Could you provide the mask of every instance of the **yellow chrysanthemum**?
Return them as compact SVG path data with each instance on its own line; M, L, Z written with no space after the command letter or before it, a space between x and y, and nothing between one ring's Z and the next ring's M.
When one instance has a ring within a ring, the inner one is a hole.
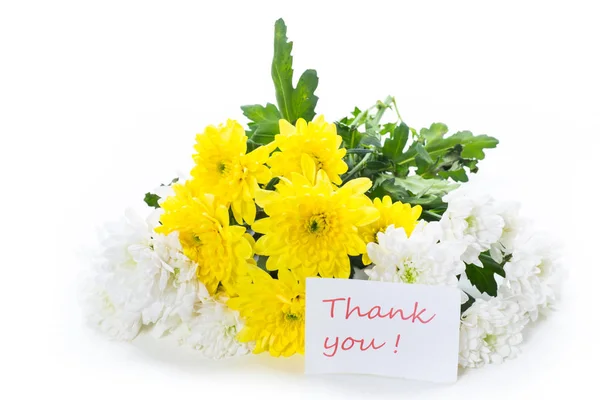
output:
M342 142L342 137L336 134L336 125L325 122L324 117L320 116L313 121L308 123L303 119L298 119L295 127L283 119L279 121L280 133L275 136L275 143L280 151L273 153L268 163L274 176L283 176L290 179L292 173L302 173L301 160L303 154L311 157L319 169L325 171L330 181L338 185L342 183L340 176L348 170L348 166L343 160L347 149L339 148Z
M247 260L253 256L252 244L247 237L245 228L241 226L230 226L228 209L223 205L216 202L213 195L203 193L196 185L197 180L192 180L182 184L173 185L175 195L167 198L161 205L165 212L159 217L162 224L155 229L159 233L168 234L174 231L178 231L181 244L185 255L198 264L197 274L200 281L204 283L210 293L216 293L220 283L231 295L235 284L247 273Z
M242 224L244 220L249 224L253 223L256 215L256 207L253 199L259 183L264 184L268 183L271 177L271 172L265 164L275 145L267 146L262 146L247 154L247 139L243 127L237 122L229 119L225 125L213 126L208 126L203 133L197 135L195 148L197 152L194 156L195 166L192 171L192 175L197 181L197 185L201 191L214 194L220 201L232 208L234 216L238 224Z
M400 201L393 203L389 196L384 196L382 200L378 198L374 199L373 203L380 213L379 219L374 222L359 229L359 233L365 242L377 242L377 233L385 231L389 225L393 225L397 228L403 227L408 236L412 233L422 212L422 207L419 205L412 207L408 204L401 203ZM362 260L364 265L372 264L367 253L363 253Z
M239 311L240 315L245 321L245 326L238 335L238 341L243 342L256 342L254 353L259 353L267 351L273 356L290 356L296 353L304 354L305 294L305 279L291 271L287 269L280 269L278 273L278 279L274 279L266 272L255 266L250 266L249 271L251 280L242 283L237 286L238 297L232 298L226 303L231 309Z
M256 242L255 253L269 256L266 265L268 270L294 269L301 268L303 276L314 276L318 273L322 277L348 278L350 274L350 266L349 255L359 255L366 252L366 244L358 232L358 227L372 223L379 217L379 213L365 193L371 186L371 181L367 178L354 179L339 188L331 183L324 170L317 171L313 159L304 154L301 161L303 174L291 173L291 179L282 178L275 191L257 190L256 201L269 217L256 221L252 226L253 231L265 234Z

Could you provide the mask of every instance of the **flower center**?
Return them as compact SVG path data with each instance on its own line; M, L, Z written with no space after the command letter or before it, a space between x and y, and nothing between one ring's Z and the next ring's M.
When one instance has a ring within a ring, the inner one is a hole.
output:
M323 168L323 163L317 155L313 154L312 156L314 160L316 165L316 169L317 171Z
M222 161L217 164L217 169L220 174L226 174L228 170L227 164L223 161Z
M226 328L226 335L230 337L235 337L237 334L237 329L235 325L234 325Z
M401 263L403 271L400 275L402 282L411 284L416 283L419 275L419 271L415 268L412 260L402 260Z
M310 233L318 235L322 234L328 231L330 225L328 220L328 216L324 213L320 213L310 217L306 225L306 230Z
M489 347L493 347L496 343L497 342L497 338L496 336L491 334L487 334L483 339L483 340Z
M301 318L297 315L292 313L286 313L285 315L285 319L288 321L296 321L300 319Z
M411 283L411 284L416 282L418 275L417 271L414 268L410 267L406 268L402 277L402 280L406 283Z
M465 220L467 223L467 229L475 229L477 226L477 221L475 216L471 215L470 216L465 219Z

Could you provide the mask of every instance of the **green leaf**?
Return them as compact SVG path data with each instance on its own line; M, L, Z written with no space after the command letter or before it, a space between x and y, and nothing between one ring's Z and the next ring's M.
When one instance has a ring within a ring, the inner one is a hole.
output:
M161 206L158 203L159 199L160 201L160 196L157 195L149 192L145 194L144 201L149 207L158 208Z
M493 259L489 253L489 250L485 252L480 254L479 258L484 268L492 271L496 274L502 277L506 277L506 274L503 267L507 261L512 257L510 256L506 257L500 264L493 260Z
M429 154L425 149L421 143L417 142L415 146L416 154L417 152L415 159L415 163L417 167L417 174L422 175L430 175L428 172L435 168L433 167L434 161Z
M479 267L473 264L467 264L466 269L466 274L470 282L482 293L486 293L493 297L497 296L497 284L494 278L494 272L492 269L484 268Z
M382 155L395 162L399 159L407 142L409 134L409 128L403 121L400 125L396 126L392 132L390 133L390 137L386 139L384 145L382 149Z
M257 145L268 144L273 140L275 135L279 133L279 120L281 119L281 115L276 106L268 102L266 106L258 105L247 105L241 107L243 113L251 122L248 124L250 131L248 135L250 141Z
M417 197L422 197L426 195L430 195L442 197L460 185L458 184L452 183L446 180L436 179L425 179L418 175L413 175L408 177L395 179L394 184L402 187Z
M439 172L439 176L445 179L451 178L452 179L456 182L466 182L468 181L468 177L465 170L461 168L453 171L441 171Z
M293 108L292 100L293 90L293 86L292 82L293 72L292 66L293 58L291 54L293 43L288 41L287 34L287 28L283 19L278 19L275 24L274 43L274 53L272 63L272 78L275 86L277 102L282 115L286 119L291 122L295 114Z
M463 131L444 138L445 124L432 124L430 129L422 130L420 134L407 150L397 160L396 170L399 176L406 175L409 167L418 167L417 174L427 178L439 177L443 179L452 179L458 182L467 182L468 178L465 168L474 173L477 172L477 161L483 159L485 155L483 149L497 147L497 139L484 135L474 136L471 132ZM428 141L426 137L433 140Z
M416 159L421 159L427 164L433 164L433 160L425 148L421 143L416 143L415 147L416 153Z
M377 148L382 148L381 140L381 136L378 130L379 126L374 124L373 122L368 119L365 123L365 132L361 140L360 144L367 146L371 146Z
M362 138L362 134L354 127L352 127L341 121L336 123L337 133L342 137L344 146L347 149L354 149L358 147L360 142Z
M393 201L397 201L401 199L409 196L408 192L402 187L394 184L394 178L383 174L381 174L374 182L373 187L367 195L372 199L377 198L382 198L387 195L391 197Z
M429 129L423 127L420 131L420 135L429 143L436 140L440 139L448 132L448 128L445 124L441 123L432 123Z
M369 134L364 134L362 138L360 144L366 146L377 147L375 148L381 147L381 139L377 135Z
M380 172L389 170L391 166L389 162L382 161L378 160L372 160L374 161L370 161L365 164L365 169L370 171L371 172Z
M296 88L293 92L293 110L294 108L296 118L302 118L310 122L314 117L316 115L315 110L318 98L314 93L318 85L318 78L317 73L314 69L309 69L302 74L299 80Z
M465 303L461 305L461 315L469 308L470 308L475 301L475 298L469 294L465 292L464 293L468 296L468 299Z
M460 131L446 138L440 139L426 145L425 147L431 156L440 156L450 149L457 145L461 145L463 149L461 155L464 158L474 158L479 160L483 159L485 155L483 151L484 148L494 148L498 145L498 140L492 137L485 135L474 136L470 131Z
M480 160L484 159L485 155L483 148L495 148L499 142L496 138L485 135L475 136L473 141L464 144L463 147L462 157L467 158L474 158Z
M271 71L276 93L277 104L283 118L294 124L298 118L303 118L308 121L312 120L315 114L315 109L318 99L314 94L318 84L318 78L315 70L307 70L301 75L296 89L294 89L293 82L293 58L291 54L293 46L293 42L288 41L287 34L287 28L283 19L278 19L275 24L274 45L274 52Z
M159 208L160 206L157 202L162 198L156 194L149 192L145 194L144 201L149 207ZM172 179L170 183L167 184L167 186L171 186L179 181L179 177L175 177L177 178ZM165 184L161 184L160 186L165 186Z

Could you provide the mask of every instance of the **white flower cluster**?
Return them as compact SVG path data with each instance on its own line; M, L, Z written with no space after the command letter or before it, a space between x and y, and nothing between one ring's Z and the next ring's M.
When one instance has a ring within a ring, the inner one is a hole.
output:
M519 311L519 307L516 303L499 298L492 298L488 300L478 299L462 314L459 348L459 365L466 367L477 367L490 363L501 363L507 358L514 358L519 352L518 346L522 341L522 331L527 321Z
M462 315L461 322L459 364L464 367L478 367L488 363L499 363L518 354L518 346L522 340L522 331L526 324L537 319L539 314L551 308L556 299L556 288L560 275L555 246L546 239L527 231L516 204L497 202L490 197L476 192L467 184L445 196L444 201L448 203L448 208L439 222L420 222L409 238L403 229L391 226L383 233L378 234L376 243L367 244L367 251L374 265L364 271L370 279L382 281L456 286L458 282L456 276L464 273L466 264L472 264L480 268L484 267L480 259L481 253L487 252L493 261L503 266L506 277L499 280L497 297L480 295Z
M368 254L374 265L365 271L371 280L391 282L416 283L434 285L457 285L458 281L456 276L464 272L465 266L460 257L466 248L461 242L443 241L443 232L440 224L435 222L430 223L420 221L409 238L403 228L396 228L392 225L388 227L386 231L377 235L378 243L368 243L367 248Z
M109 227L104 244L104 251L93 271L84 291L84 306L88 323L98 330L118 340L133 340L146 325L156 337L175 332L180 340L201 351L206 357L217 358L244 354L249 351L248 346L235 341L235 335L242 327L237 313L226 307L222 298L218 300L210 298L204 286L196 277L197 265L184 255L176 232L168 235L156 234L154 230L158 223L158 210L145 221L129 211L124 221Z
M248 354L253 349L253 344L240 343L235 338L244 325L237 311L232 310L226 306L227 297L212 298L205 290L199 296L199 301L196 308L196 317L179 326L177 334L181 342L186 344L199 351L207 358L217 359Z

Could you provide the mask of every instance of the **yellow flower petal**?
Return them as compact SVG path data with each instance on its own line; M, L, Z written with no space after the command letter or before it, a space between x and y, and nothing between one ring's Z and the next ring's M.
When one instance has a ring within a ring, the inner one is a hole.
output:
M246 260L252 257L252 246L245 236L245 228L240 226L230 226L228 213L226 207L216 203L214 196L208 195L198 195L196 182L192 180L174 187L175 195L166 198L161 207L164 211L160 218L161 224L155 231L165 234L177 231L185 255L198 264L197 276L211 294L215 293L220 284L230 289L238 278L246 274L247 264Z
M385 231L391 224L397 228L403 227L407 234L410 235L414 229L421 214L422 209L419 205L412 207L408 204L404 204L400 202L393 203L389 196L384 196L383 199L376 198L373 202L374 207L378 209L380 214L379 218L359 228L359 233L364 242L368 243L377 241L377 233ZM371 261L365 253L363 256L363 264L368 265Z
M347 166L343 159L346 153L345 149L340 149L342 142L341 136L337 135L335 124L327 123L322 115L308 123L302 119L298 119L295 127L284 120L279 120L280 134L275 136L275 143L280 150L272 154L268 163L271 167L273 176L280 176L291 178L293 173L304 174L312 183L314 174L310 170L305 171L303 156L309 156L315 164L315 170L324 170L332 183L341 184L340 175L347 171Z
M207 127L203 133L197 135L195 149L197 153L193 156L195 165L191 173L198 193L212 193L227 207L231 206L237 223L243 225L244 219L248 223L252 223L253 212L249 207L242 204L243 201L252 202L258 183L266 183L270 180L271 172L265 165L275 145L262 146L247 154L247 139L244 129L237 121L229 120L223 125Z

